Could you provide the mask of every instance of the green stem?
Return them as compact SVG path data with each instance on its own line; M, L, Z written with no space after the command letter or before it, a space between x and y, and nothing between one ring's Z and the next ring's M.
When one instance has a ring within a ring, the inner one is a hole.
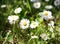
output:
M27 1L27 4L26 7L27 5L31 13L31 7L28 0Z
M13 24L12 32L13 34L13 42L14 44L14 40L15 32L15 24Z
M5 39L2 44L5 44L7 40L8 36L9 35L11 31L7 32L7 34L5 38Z

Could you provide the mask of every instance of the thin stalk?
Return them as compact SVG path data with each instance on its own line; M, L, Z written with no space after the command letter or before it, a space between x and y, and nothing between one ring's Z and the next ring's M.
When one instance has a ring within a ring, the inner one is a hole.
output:
M13 44L14 44L14 40L15 32L15 24L13 24L12 32L13 34Z
M27 0L27 5L31 13L31 7L29 1L30 0Z
M11 31L9 30L7 33L7 34L4 41L3 40L3 44L5 44L7 40L8 36L9 35Z

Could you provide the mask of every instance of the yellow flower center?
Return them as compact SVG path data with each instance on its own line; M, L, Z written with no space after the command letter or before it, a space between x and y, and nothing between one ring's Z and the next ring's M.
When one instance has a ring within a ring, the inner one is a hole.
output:
M28 24L25 22L22 24L25 26Z
M43 38L46 38L46 36L43 36Z
M15 19L13 15L12 17L13 21Z
M35 5L38 6L38 4Z
M33 24L34 25L36 25L35 21Z
M48 14L48 12L43 13L45 14L46 17Z

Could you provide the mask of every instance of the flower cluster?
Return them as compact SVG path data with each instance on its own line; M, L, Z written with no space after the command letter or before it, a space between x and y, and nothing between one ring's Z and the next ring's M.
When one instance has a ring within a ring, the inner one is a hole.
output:
M3 23L1 22L3 26L6 26L4 28L0 27L3 29L4 29L8 30L6 29L10 30L8 34L7 33L8 37L7 35L6 40L2 42L4 43L2 44L5 44L5 41L8 42L6 44L8 44L10 42L13 44L25 44L23 43L30 44L36 44L34 43L39 44L51 44L49 43L54 44L52 42L56 40L54 39L58 40L60 39L57 39L59 35L60 37L60 30L59 32L60 27L59 29L55 29L59 27L55 26L56 25L60 24L59 23L58 21L60 16L59 17L60 12L60 8L59 11L57 11L59 10L55 8L60 5L59 0L54 0L56 1L52 0L54 1L50 0L21 0L23 1L19 0L20 1L16 0L11 2L7 1L10 3L4 4L3 4L0 6L1 10L3 13L0 12L2 15L0 15L4 17L1 17L4 22ZM21 40L22 43L20 43ZM7 18L7 20L5 19ZM6 20L6 22L4 21ZM15 41L16 39L16 43ZM5 22L5 25L4 23ZM7 26L9 27L6 27Z

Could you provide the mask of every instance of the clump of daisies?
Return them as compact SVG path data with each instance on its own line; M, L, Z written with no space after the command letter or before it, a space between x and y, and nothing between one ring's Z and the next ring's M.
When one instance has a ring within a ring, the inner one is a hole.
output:
M33 5L34 8L40 8L41 4L40 2L34 2Z
M15 15L11 15L9 16L8 17L9 23L11 24L15 24L15 23L19 18L19 16Z
M20 27L23 29L27 29L29 26L30 21L27 19L22 19L20 23Z
M38 21L32 21L30 25L31 28L36 28L38 25L39 24Z
M52 12L50 11L45 10L43 11L41 16L46 20L53 19Z
M22 10L22 9L23 8L19 7L15 9L14 12L16 14L20 13Z

